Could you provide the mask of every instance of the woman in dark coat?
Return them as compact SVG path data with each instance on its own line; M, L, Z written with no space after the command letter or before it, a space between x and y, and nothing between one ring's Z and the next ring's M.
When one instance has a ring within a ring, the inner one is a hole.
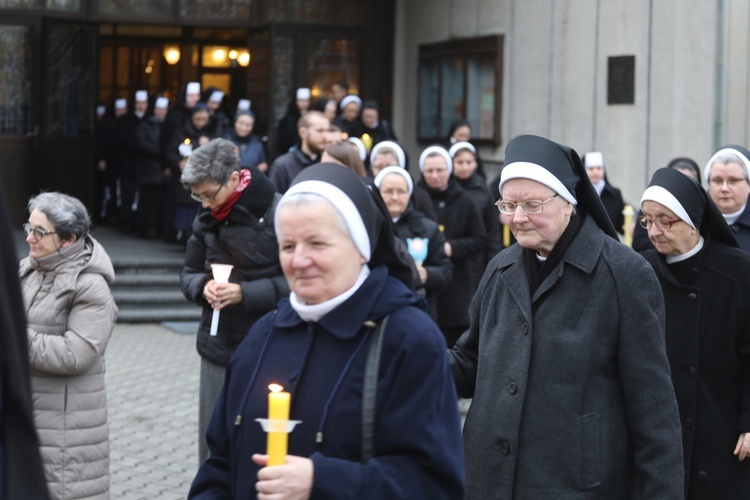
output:
M382 499L460 499L463 494L463 466L459 416L443 339L424 309L424 302L403 283L411 279L407 264L397 258L393 229L383 206L376 203L376 195L352 172L336 164L316 164L300 173L277 207L275 216L282 268L293 293L254 326L230 362L225 383L207 434L211 455L201 467L191 487L189 498L255 498L256 493L269 498ZM291 400L288 418L302 422L288 435L288 451L269 464L266 435L254 419L268 416L269 383L283 384Z
M395 226L396 234L408 247L416 264L420 282L417 292L425 295L428 301L431 317L437 322L437 294L446 289L452 279L453 265L450 259L445 253L445 237L440 231L437 223L410 206L410 198L414 190L412 178L407 171L397 165L383 168L373 180L381 195ZM427 238L426 252L419 262L414 255L416 250L422 251L421 243Z
M483 177L479 176L477 172L477 156L475 147L470 142L455 142L449 150L453 163L453 175L464 190L469 194L479 213L487 233L487 243L485 249L485 266L502 248L502 229L496 205L497 198L493 198L490 190Z
M437 215L437 222L446 239L445 250L454 265L453 277L448 288L438 295L438 324L446 337L447 343L451 347L468 326L468 307L484 271L487 234L481 218L471 198L452 175L452 161L448 152L440 146L429 146L420 156L419 163L423 178L416 188L426 191L429 195Z
M625 205L620 189L614 187L607 179L603 155L601 152L590 152L585 154L583 159L586 171L600 198L617 232L624 235L624 216L623 212Z
M265 152L263 145L258 137L252 133L255 122L255 115L249 110L237 112L234 119L233 130L226 135L227 139L234 143L237 148L242 168L256 167L261 171L265 173L269 170Z
M659 278L666 305L666 344L681 420L687 499L750 499L750 307L750 256L740 249L719 210L702 187L686 176L672 169L664 168L656 171L641 200L644 215L639 221L648 228L648 234L656 249L643 253Z
M273 225L274 211L280 197L267 177L254 167L241 169L234 145L228 140L215 139L195 151L188 161L181 178L182 182L200 202L202 206L194 223L192 236L188 241L184 267L180 276L180 285L187 299L203 307L203 312L197 336L197 350L201 357L201 376L199 422L199 445L201 462L206 458L208 449L203 438L224 378L224 371L234 351L254 324L264 315L275 308L277 302L288 295L289 291L278 261L278 248ZM230 264L234 266L228 284L219 284L212 278L211 263ZM221 311L216 336L209 335L214 308Z

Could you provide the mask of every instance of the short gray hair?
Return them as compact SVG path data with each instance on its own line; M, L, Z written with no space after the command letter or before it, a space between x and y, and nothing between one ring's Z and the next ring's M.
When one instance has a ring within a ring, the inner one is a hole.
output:
M45 215L52 224L59 237L65 241L70 240L74 234L77 240L86 237L89 233L91 221L87 210L81 201L74 197L58 192L44 192L30 198L28 205L29 213L37 210Z
M207 181L215 181L222 185L226 183L234 172L240 171L241 165L235 144L225 139L214 139L196 149L188 159L181 177L181 182L185 188Z

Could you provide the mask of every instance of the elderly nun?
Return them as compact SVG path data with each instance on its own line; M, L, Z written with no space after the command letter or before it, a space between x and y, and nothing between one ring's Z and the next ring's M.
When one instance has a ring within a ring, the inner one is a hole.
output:
M750 499L750 307L750 255L739 249L734 237L717 206L696 182L675 170L665 168L656 171L641 200L643 215L640 219L656 249L643 254L653 267L661 284L666 306L666 346L681 419L687 498Z
M292 290L289 299L280 302L278 308L255 324L229 364L225 384L207 433L211 454L193 481L189 498L254 498L257 492L260 498L413 499L455 499L463 497L463 456L456 396L440 331L426 313L424 301L404 285L412 280L409 268L396 253L393 227L384 206L354 173L337 164L317 164L303 170L277 206L275 220L281 266ZM281 384L291 399L290 419L302 421L289 435L288 453L282 465L267 465L266 435L254 419L268 416L268 384Z
M519 243L504 250L489 263L469 311L470 326L449 354L459 397L474 398L464 426L467 466L467 499L576 498L628 499L633 498L683 499L682 451L678 412L670 378L664 343L664 310L660 287L646 260L618 242L615 230L575 150L537 136L521 136L508 143L499 189L502 195L497 207Z

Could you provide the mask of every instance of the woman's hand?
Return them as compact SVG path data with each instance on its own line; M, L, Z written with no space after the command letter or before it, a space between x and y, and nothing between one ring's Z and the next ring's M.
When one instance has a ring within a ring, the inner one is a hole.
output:
M232 304L240 303L242 299L242 290L239 284L235 283L217 283L211 278L204 287L203 295L213 309L220 310Z
M422 266L417 266L417 270L419 275L420 280L422 284L426 283L426 282L428 278L428 273L426 269Z
M254 454L251 459L257 464L264 467L258 471L258 481L256 485L259 500L305 500L309 498L312 490L313 480L313 463L309 458L287 455L285 464L276 466L267 466L267 455Z
M447 256L450 257L452 256L452 248L449 242L447 240L444 244L444 250Z
M750 432L740 434L736 447L733 454L738 456L739 461L743 461L745 458L750 456Z

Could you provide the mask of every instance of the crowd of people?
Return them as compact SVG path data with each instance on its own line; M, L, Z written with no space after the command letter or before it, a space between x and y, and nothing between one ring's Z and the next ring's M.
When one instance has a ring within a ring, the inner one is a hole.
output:
M744 499L750 495L750 310L746 307L750 285L750 152L735 144L718 149L702 170L693 159L679 157L656 171L641 197L634 223L628 222L622 193L608 181L603 151L584 153L542 137L523 135L508 142L502 172L489 183L466 120L454 123L445 142L423 148L411 173L407 155L376 103L350 94L342 82L329 95L314 102L309 88L298 88L277 128L275 159L266 155L266 144L253 135L254 115L243 103L231 119L222 110L223 93L190 83L177 106L156 98L150 114L147 94L136 93L136 112L127 114L127 103L114 102L114 116L102 118L102 145L119 136L118 159L108 147L101 148L102 195L95 219L117 214L119 222L147 237L169 231L187 247L179 283L186 298L203 308L195 342L200 356L199 465L188 498L575 498ZM80 201L58 192L31 197L25 229L30 250L18 269L22 311L3 312L3 325L27 315L20 370L30 369L31 408L39 439L27 433L28 442L38 448L52 498L106 497L108 485L108 449L103 358L118 313L108 288L115 275L105 251L89 233L90 218ZM266 454L267 433L254 420L270 413L269 384L281 384L292 405L281 419L298 421L280 465ZM462 429L457 398L472 400ZM231 266L224 280L214 272L216 263ZM9 374L4 367L0 381L5 402ZM20 487L1 473L2 487ZM633 249L620 242L623 235L633 236ZM1 452L13 444L4 431ZM31 456L28 474L40 473Z

